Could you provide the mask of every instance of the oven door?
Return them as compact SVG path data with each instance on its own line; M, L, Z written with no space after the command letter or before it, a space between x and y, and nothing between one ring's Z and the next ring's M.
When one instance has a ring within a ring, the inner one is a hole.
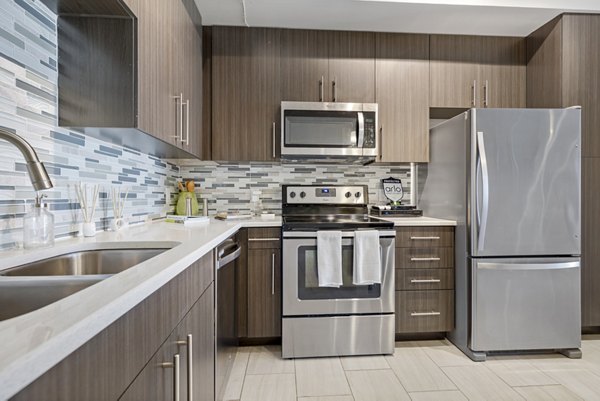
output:
M353 232L344 233L342 240L342 255L343 285L339 288L319 287L317 275L317 245L316 232L300 232L292 231L283 233L283 316L295 316L344 314L394 313L394 272L395 232L391 230L381 231L380 237L382 273L382 284L356 286L352 284L353 266L354 236Z

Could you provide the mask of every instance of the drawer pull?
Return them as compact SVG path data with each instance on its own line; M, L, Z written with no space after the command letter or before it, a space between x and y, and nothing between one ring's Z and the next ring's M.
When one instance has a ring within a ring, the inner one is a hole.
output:
M440 312L432 311L430 312L411 312L410 316L412 317L429 316L438 316L442 314Z
M249 238L248 241L255 242L267 242L278 241L281 239L279 238Z
M413 257L409 260L418 262L421 261L440 261L440 258L438 257Z
M438 240L441 238L438 236L411 236L410 239L413 240Z
M414 284L423 283L439 283L442 281L439 279L411 279L410 282Z

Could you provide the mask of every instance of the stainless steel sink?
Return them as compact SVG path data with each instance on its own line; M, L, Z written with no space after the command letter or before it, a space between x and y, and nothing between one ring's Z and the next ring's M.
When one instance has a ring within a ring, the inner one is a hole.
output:
M3 276L63 276L86 275L97 275L116 274L155 256L167 250L168 249L141 249L111 249L84 251L77 252L61 255L5 270L0 273Z
M81 251L64 254L8 269L0 272L0 321L12 318L38 309L75 293L79 291L162 253L171 248L136 248L134 249L109 249Z

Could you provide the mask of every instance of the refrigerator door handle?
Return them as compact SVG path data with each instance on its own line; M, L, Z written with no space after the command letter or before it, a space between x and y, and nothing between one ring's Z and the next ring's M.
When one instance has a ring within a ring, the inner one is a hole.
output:
M481 191L482 189L481 214L478 229L478 250L482 251L484 247L488 214L489 202L489 178L487 158L485 150L484 136L482 131L477 131L477 145L479 156L478 162L481 164L482 180ZM479 214L479 197L477 197L477 208ZM479 188L477 188L478 192Z
M570 262L546 263L524 263L520 264L516 263L511 264L501 263L487 262L478 264L477 268L481 270L500 270L504 271L515 270L540 270L563 269L569 269L580 268L580 261L572 261Z

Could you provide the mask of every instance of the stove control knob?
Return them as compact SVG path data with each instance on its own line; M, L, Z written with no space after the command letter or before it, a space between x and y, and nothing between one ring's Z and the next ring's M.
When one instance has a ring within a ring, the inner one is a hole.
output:
M301 199L302 198L305 198L306 196L306 194L303 190L300 194Z
M292 191L292 192L289 193L290 198L294 198L296 197L296 193Z
M356 198L360 198L362 194L360 193L362 192L356 192L355 195Z
M346 192L345 195L346 198L350 198L352 196L351 192Z

